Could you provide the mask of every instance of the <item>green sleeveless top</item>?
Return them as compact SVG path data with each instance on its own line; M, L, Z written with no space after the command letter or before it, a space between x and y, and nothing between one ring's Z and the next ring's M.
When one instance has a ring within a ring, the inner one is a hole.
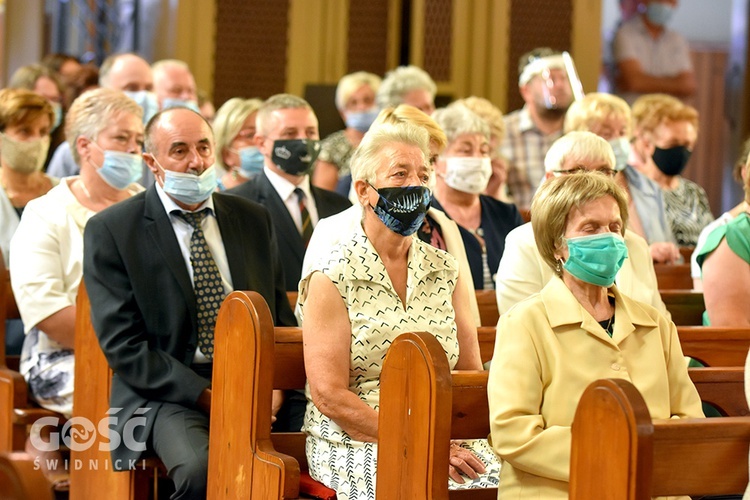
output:
M730 249L738 256L746 262L750 263L750 215L744 211L734 219L725 225L720 226L714 229L709 235L705 244L700 251L697 257L697 262L701 268L704 261L720 244L725 238ZM704 314L704 325L709 325L710 321L705 311Z

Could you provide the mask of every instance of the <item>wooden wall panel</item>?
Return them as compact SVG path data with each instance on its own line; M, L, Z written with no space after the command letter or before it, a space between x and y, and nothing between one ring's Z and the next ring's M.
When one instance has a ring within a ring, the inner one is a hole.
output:
M572 8L571 0L512 0L511 8L509 65L508 70L508 101L507 112L523 107L523 101L518 91L518 62L521 55L537 47L547 46L560 51L571 50Z
M232 96L265 98L284 91L286 85L288 6L287 2L272 0L217 0L216 13L216 50L214 80L214 102L217 108Z
M690 103L700 112L698 140L689 163L683 175L699 184L706 190L712 211L716 217L723 212L722 199L723 169L731 169L736 158L725 159L725 152L729 147L729 128L724 109L725 80L728 58L727 52L724 48L693 46L691 52L697 83L697 91ZM729 204L732 206L742 200L738 199Z
M389 0L369 0L365 2L355 1L350 3L348 37L347 72L367 71L383 76L388 69L387 65Z

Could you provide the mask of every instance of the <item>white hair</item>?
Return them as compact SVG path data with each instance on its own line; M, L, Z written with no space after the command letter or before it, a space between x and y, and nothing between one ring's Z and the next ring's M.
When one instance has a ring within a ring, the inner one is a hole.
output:
M399 67L387 73L381 84L376 96L377 104L381 109L390 106L394 107L402 104L404 95L415 90L426 90L434 97L437 91L437 86L433 80L425 70L413 65Z
M355 151L350 161L352 180L365 180L371 184L375 182L378 169L381 165L385 148L389 145L396 145L401 144L415 146L422 151L425 164L427 164L429 156L429 146L430 136L426 129L413 123L404 121L396 123L385 123L374 126L369 130Z
M346 104L350 96L362 86L367 85L377 94L379 88L381 83L381 78L375 74L363 71L348 74L342 77L339 81L336 90L335 101L337 109L341 111L345 110Z
M449 145L455 141L459 136L469 134L481 134L486 137L489 142L490 135L490 126L478 115L461 102L455 102L447 107L436 110L433 114L432 117L438 124L446 134Z
M554 142L548 151L545 157L544 162L546 172L553 172L561 169L562 165L569 159L576 161L593 160L599 160L607 162L610 168L614 170L616 161L612 147L606 140L595 134L587 131L574 131L566 134Z

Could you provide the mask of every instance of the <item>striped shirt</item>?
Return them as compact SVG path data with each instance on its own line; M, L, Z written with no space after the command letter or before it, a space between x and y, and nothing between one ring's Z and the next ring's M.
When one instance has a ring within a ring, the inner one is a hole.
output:
M520 210L529 210L531 200L545 173L544 158L552 143L562 136L562 130L548 135L539 130L533 122L526 105L521 109L503 116L506 129L506 135L500 146L501 153L509 162L507 186L509 195Z

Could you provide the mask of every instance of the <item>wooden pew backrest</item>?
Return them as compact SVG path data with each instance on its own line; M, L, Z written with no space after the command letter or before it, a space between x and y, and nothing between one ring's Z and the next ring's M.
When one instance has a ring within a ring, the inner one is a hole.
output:
M660 290L661 298L670 314L674 323L679 326L686 325L699 326L703 324L703 313L705 309L704 299L702 291L690 290Z
M701 400L714 406L723 416L746 416L750 415L744 388L744 367L706 367L704 368L689 368L689 375L700 396Z
M570 480L570 500L605 498L613 500L644 500L659 495L711 495L743 493L748 480L748 444L750 440L750 417L729 417L714 419L693 419L652 421L644 399L630 382L616 379L607 379L594 382L587 388L580 400L572 427L572 438Z
M659 290L677 289L684 290L689 290L693 288L693 281L690 272L690 263L685 264L654 264L655 271Z
M475 292L480 315L481 325L477 326L481 326L496 327L499 317L499 313L497 305L497 298L495 290L476 290Z
M209 458L208 499L295 498L299 495L299 464L292 457L274 450L271 440L271 397L273 386L274 360L274 328L271 314L263 298L258 293L234 291L225 299L219 312L214 337L214 353ZM238 360L243 365L237 370Z
M720 367L734 366L739 367L744 367L748 351L750 347L750 328L688 326L678 326L677 330L683 354L699 361L707 366Z
M460 371L451 372L444 352L438 341L427 332L401 334L389 348L381 375L381 390L379 419L377 489L377 499L427 498L440 500L450 498L493 499L497 497L497 489L481 489L448 491L448 465L450 438L486 438L489 433L489 414L487 396L488 372Z

